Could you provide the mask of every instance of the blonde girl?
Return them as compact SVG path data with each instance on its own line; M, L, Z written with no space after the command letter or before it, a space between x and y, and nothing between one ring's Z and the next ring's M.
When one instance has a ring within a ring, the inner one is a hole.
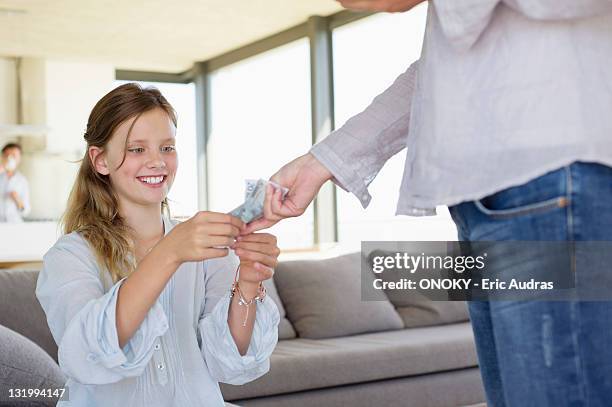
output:
M240 235L245 226L239 219L222 213L200 212L180 224L168 216L167 196L175 177L178 163L175 141L177 119L174 110L158 90L127 83L106 94L92 109L85 135L87 150L74 184L63 219L64 234L46 254L35 292L45 312L51 332L58 346L59 365L68 379L68 401L60 401L59 406L224 406L218 382L241 384L261 376L269 370L269 358L277 342L278 311L273 301L266 298L261 283L272 276L279 252L275 237L266 233ZM232 285L239 264L239 279Z

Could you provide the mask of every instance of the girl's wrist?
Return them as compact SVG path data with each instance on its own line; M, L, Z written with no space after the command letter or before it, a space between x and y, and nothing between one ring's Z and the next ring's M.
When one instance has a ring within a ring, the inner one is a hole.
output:
M160 259L165 263L165 265L173 269L177 269L183 263L178 257L175 250L170 247L166 247L168 243L163 237L151 250L151 254L159 254Z
M260 282L245 281L240 279L238 279L238 283L241 290L244 295L247 299L249 299L253 298L258 295L259 292Z

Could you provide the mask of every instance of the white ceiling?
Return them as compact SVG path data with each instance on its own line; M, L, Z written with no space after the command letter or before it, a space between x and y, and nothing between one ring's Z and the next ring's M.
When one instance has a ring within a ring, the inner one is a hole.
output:
M312 15L328 16L342 9L335 0L181 0L173 2L157 0L0 0L0 56L17 57L39 57L80 61L109 63L120 69L168 72L179 72L189 69L195 61L205 60L304 22Z

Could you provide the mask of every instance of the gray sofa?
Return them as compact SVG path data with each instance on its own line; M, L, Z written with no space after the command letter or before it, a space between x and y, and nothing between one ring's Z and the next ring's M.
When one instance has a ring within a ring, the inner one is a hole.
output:
M272 356L270 373L244 386L221 385L225 400L244 407L257 406L408 406L427 407L466 406L483 402L484 397L471 330L464 304L457 302L434 302L418 299L413 305L391 297L375 301L360 301L360 255L356 253L329 259L280 262L273 281L266 283L270 298L277 302L282 317L279 329L279 343ZM6 401L8 387L56 387L66 380L57 364L57 347L47 327L45 316L34 294L38 270L0 270L0 405ZM39 405L54 405L54 400L38 399Z

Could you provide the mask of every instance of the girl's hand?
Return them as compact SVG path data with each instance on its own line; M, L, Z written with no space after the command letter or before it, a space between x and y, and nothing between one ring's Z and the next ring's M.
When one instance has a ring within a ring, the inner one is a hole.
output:
M161 240L159 244L177 265L191 261L199 261L226 256L229 251L228 247L232 245L244 224L240 219L227 214L205 211L200 211L186 221L178 224Z
M239 283L243 290L247 291L247 286L249 291L256 292L257 287L261 281L271 278L274 272L273 270L276 266L278 262L277 258L281 251L277 246L277 240L275 236L267 233L253 233L246 235L237 237L236 243L229 247L233 249L240 260L240 272Z

